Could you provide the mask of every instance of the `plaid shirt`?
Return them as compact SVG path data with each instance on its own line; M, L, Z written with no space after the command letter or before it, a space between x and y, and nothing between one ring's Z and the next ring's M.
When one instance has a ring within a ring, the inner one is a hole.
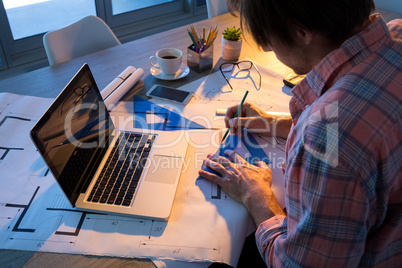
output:
M401 148L402 44L402 20L394 20L387 25L377 13L371 16L372 23L361 32L345 41L340 48L327 55L292 91L293 96L290 102L290 110L294 123L288 138L286 160L284 164L287 216L275 216L260 225L256 233L256 241L261 254L269 266L314 267L402 267L402 195Z

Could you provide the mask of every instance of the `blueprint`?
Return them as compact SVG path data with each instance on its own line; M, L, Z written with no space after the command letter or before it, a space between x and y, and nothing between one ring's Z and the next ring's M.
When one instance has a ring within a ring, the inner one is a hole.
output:
M49 99L2 93L0 99L0 248L21 250L128 257L146 257L155 260L175 260L191 262L202 261L216 261L236 265L245 238L255 227L244 206L232 200L217 185L205 180L196 181L203 160L208 153L215 152L219 146L222 135L222 118L216 120L212 114L206 116L212 118L211 129L194 129L189 131L186 137L190 143L170 219L166 222L108 215L81 211L72 207L64 195L30 139L29 134L30 130L53 100ZM280 166L284 159L284 146L286 141L256 136L258 143L269 145L264 149L271 160L270 166L273 171L273 188L282 206L284 205L283 184ZM225 80L217 82L211 81L211 91L202 93L197 90L192 105L210 105L217 107L216 102L221 102L223 107L232 102L223 92L216 90L222 85L222 91L226 89ZM119 116L132 117L133 103L121 102L112 114L117 123ZM205 126L205 117L200 120L185 109L178 109L178 113L198 124ZM277 111L284 110L274 102L260 105L267 111L271 105ZM273 79L262 83L276 84L273 87L282 92L281 84ZM239 101L244 92L242 88L231 93ZM260 101L251 94L250 100L256 104ZM219 100L211 96L214 91L219 93ZM196 81L201 87L207 83L205 80ZM123 119L124 124L132 124L129 120ZM158 120L148 116L148 120ZM197 87L196 82L191 87ZM248 82L242 81L246 86ZM210 79L219 78L214 76Z
M259 78L258 74L254 68L247 70L240 70L235 67L232 73L224 72L233 88L231 89L222 75L219 71L208 75L205 79L200 79L181 87L182 89L193 92L194 96L189 103L182 109L184 117L207 127L225 127L223 117L216 114L217 109L224 109L239 104L243 97L246 91L249 91L246 101L260 108L265 111L276 112L289 112L289 102L291 97L290 88L284 86L282 81L283 77L271 70L259 64L254 62L261 74L261 87L259 87ZM246 58L242 61L250 59Z

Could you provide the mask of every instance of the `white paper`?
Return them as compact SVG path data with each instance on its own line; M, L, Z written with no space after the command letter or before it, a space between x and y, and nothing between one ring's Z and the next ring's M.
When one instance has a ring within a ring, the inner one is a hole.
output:
M187 158L183 176L180 181L171 216L168 222L164 222L125 217L104 215L82 212L71 207L29 138L28 132L53 100L7 94L0 94L0 122L9 129L12 134L18 134L11 130L16 129L25 135L16 135L20 141L15 141L12 135L2 136L2 149L11 144L13 148L1 152L0 169L0 184L0 244L2 249L10 249L128 257L150 257L160 259L188 261L220 261L235 265L240 254L243 241L249 231L250 218L243 206L227 197L213 185L205 180L196 186L195 181L201 164L207 153L216 150L211 142L212 132L203 130L192 132L189 137L192 145ZM1 131L6 132L0 125Z
M119 87L125 82L127 78L131 76L136 70L136 68L132 66L129 66L113 80L102 90L100 91L101 95L104 100L108 97Z
M211 74L204 78L199 79L183 86L179 89L195 93L188 104L184 105L176 102L163 100L155 98L151 99L150 101L173 112L181 115L188 120L196 123L207 128L225 128L224 115L217 115L217 109L226 109L235 105L239 105L247 89L249 92L245 101L253 104L265 111L274 112L289 113L289 102L291 98L290 88L283 84L283 76L280 75L259 64L254 62L260 72L262 77L261 82L262 86L259 88L259 75L253 67L248 71L240 71L235 67L232 73L225 73L233 88L232 91L219 71Z
M143 69L141 68L135 69L133 73L129 74L132 70L132 69L128 67L122 74L119 75L123 76L127 76L127 79L126 79L120 84L118 86L114 91L109 89L103 89L110 93L111 94L107 94L107 96L105 100L105 104L108 110L113 110L117 105L119 101L127 92L130 89L140 80L144 73ZM112 87L114 83L112 82L113 84L110 86ZM101 95L105 95L106 97L106 93ZM111 93L108 91L112 91Z
M190 143L170 219L166 222L82 212L72 208L29 138L29 131L53 100L49 99L15 95L7 93L1 93L0 101L0 248L7 249L129 257L145 257L168 262L176 260L187 262L224 262L236 266L245 237L249 234L252 221L243 205L232 200L217 185L206 180L195 181L203 160L208 153L215 152L219 146L222 133L221 129L203 130L191 130L188 137ZM240 101L249 82L241 81L242 88L231 79L236 89L226 94L227 85L219 73L195 82L185 88L193 88L198 95L203 97L182 108L185 116L193 117L193 121L197 121L196 116L207 115L198 122L210 120L211 129L222 126L223 119L215 120L215 112L217 108L225 108L230 104L236 104ZM119 126L133 126L133 104L121 102L112 113L114 122ZM280 169L273 169L275 191L280 200L283 192ZM274 97L259 106L267 110L272 106L274 111L287 111L278 104L280 97ZM280 78L273 76L269 80L263 74L263 86L270 83L280 96L282 90L279 82ZM273 161L276 156L271 155L272 167L281 165L279 158L284 156L283 147L278 146L278 160ZM247 100L257 104L265 98L257 99L257 94L262 94L262 90L251 92ZM273 139L257 138L259 142L273 142ZM275 94L264 93L267 97ZM159 119L150 117L150 121ZM272 154L276 152L266 149ZM259 71L264 72L261 66Z

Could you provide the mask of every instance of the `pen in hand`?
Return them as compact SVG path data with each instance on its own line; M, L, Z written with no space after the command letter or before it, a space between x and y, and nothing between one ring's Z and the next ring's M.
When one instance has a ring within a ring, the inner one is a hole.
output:
M245 100L249 92L250 91L246 91L246 92L238 107L238 108L234 116L235 117L237 117ZM224 139L225 140L228 135L230 130L230 126L229 126L225 134L222 139L221 143L223 143Z

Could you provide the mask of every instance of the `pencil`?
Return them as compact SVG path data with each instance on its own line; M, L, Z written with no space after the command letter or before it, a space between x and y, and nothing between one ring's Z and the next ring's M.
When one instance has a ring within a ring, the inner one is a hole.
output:
M194 46L196 46L196 43L192 35L188 29L188 34L190 37Z
M206 48L209 48L210 46L214 41L216 37L216 36L206 44Z
M242 100L241 101L235 114L234 117L237 117L239 112L240 112L242 106L249 92L250 91L246 91L246 92ZM223 142L226 138L229 133L230 129L230 126L229 126L225 134L222 139L221 143L223 143Z
M208 32L207 39L205 43L209 43L209 42L211 38L211 27L210 30Z
M214 26L216 27L210 27L210 28L207 34L205 26L203 27L201 31L196 31L195 27L192 25L190 25L190 29L187 29L189 37L190 37L193 44L193 50L198 53L201 53L206 50L211 46L212 46L217 36L217 25Z
M198 42L198 40L199 42L198 37L193 26L191 25L190 24L190 28L193 34L193 36L196 42Z

